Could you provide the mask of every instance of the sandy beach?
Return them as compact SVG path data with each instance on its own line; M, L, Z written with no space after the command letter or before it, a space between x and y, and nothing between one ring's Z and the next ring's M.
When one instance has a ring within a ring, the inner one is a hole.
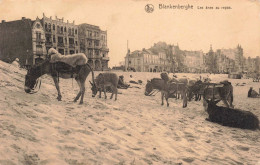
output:
M160 93L153 96L145 96L144 93L146 81L155 77L160 77L160 73L114 72L124 76L127 82L131 73L136 80L143 80L143 85L134 85L128 89L118 89L122 94L118 95L117 101L97 97L92 98L89 80L92 80L89 74L86 84L86 92L83 105L72 102L79 90L76 81L71 79L66 80L60 79L61 92L63 97L61 102L56 100L57 92L51 77L46 75L42 76L42 83L40 91L34 94L27 94L24 90L24 78L27 71L0 61L0 88L1 92L0 103L0 165L14 165L18 164L31 165L57 165L122 164L199 164L221 165L240 164L260 164L260 130L255 131L226 127L206 121L207 114L204 110L201 100L188 102L188 108L182 108L182 100L169 99L170 106L161 106ZM260 99L251 99L246 97L249 87L259 90L260 83L252 82L252 79L229 79L223 74L209 75L213 82L217 82L227 79L231 82L234 88L234 102L235 108L251 111L260 118ZM195 78L200 75L183 73L176 75ZM244 87L235 85L239 84L245 83Z

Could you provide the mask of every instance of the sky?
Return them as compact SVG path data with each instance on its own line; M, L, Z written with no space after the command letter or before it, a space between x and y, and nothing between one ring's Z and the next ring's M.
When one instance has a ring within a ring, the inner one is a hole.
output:
M224 48L235 48L239 43L243 48L245 57L253 57L260 56L260 0L160 0L72 0L0 0L0 20L12 21L21 19L21 16L35 20L37 16L42 19L43 13L48 17L52 16L52 18L58 17L71 22L75 19L75 24L87 23L99 26L103 30L107 30L108 36L109 58L110 56L109 66L111 67L119 64L124 58L127 52L127 39L128 41L128 48L132 51L144 48L149 48L155 43L161 41L171 44L178 44L182 50L201 50L206 53L212 44L213 50ZM159 4L166 5L179 5L183 6L192 5L194 9L160 9ZM154 6L154 11L150 13L145 11L145 7L148 3ZM215 8L206 10L206 6ZM227 7L232 9L222 9L222 7ZM204 9L197 9L202 7Z

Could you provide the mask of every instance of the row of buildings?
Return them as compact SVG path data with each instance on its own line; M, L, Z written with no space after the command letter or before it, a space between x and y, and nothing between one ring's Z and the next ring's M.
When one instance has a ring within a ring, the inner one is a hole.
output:
M132 52L128 51L127 55L125 57L125 70L133 70L141 72L160 72L164 71L171 72L190 72L194 73L209 72L219 73L242 72L260 72L259 66L260 62L259 56L255 58L248 57L247 60L243 55L243 48L239 45L232 49L218 49L214 52L211 45L208 52L204 53L202 50L194 51L181 50L178 45L168 45L165 43L160 42L153 45L155 46L148 49L137 50Z
M79 52L83 53L87 56L89 64L96 70L108 70L108 63L109 59L108 54L109 50L107 46L107 31L102 30L97 26L84 23L85 24L76 25L75 22L64 21L64 18L58 18L46 17L44 13L41 19L37 17L35 20L23 17L19 20L7 22L4 19L0 24L0 59L7 62L11 62L15 60L15 58L19 58L20 63L23 67L23 65L33 65L40 61L45 60L47 53L50 48L54 48L60 53L64 55L74 54Z

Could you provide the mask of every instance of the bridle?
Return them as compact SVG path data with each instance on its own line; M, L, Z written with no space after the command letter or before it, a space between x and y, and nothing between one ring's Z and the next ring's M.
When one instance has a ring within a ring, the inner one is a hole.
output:
M36 81L35 85L34 86L29 93L29 94L33 94L38 92L40 90L41 84L41 80L39 77ZM38 86L38 90L35 90L37 87ZM38 84L39 84L40 85L38 85Z

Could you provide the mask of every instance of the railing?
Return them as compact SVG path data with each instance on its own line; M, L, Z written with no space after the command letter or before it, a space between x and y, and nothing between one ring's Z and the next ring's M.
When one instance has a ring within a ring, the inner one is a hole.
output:
M102 60L109 60L109 57L102 57Z
M94 46L92 45L86 45L88 49L89 48L94 48Z
M100 48L105 51L109 51L109 48L105 47Z
M75 48L75 44L69 44L70 49L71 48Z
M43 55L43 51L41 50L37 50L36 53L37 56L42 56Z
M60 47L64 47L64 43L59 43L59 41L57 45Z
M94 55L87 55L87 58L95 58Z
M53 46L53 43L48 41L48 42L45 43L46 46Z
M101 49L101 46L97 45L99 46L95 45L94 48L97 49Z

